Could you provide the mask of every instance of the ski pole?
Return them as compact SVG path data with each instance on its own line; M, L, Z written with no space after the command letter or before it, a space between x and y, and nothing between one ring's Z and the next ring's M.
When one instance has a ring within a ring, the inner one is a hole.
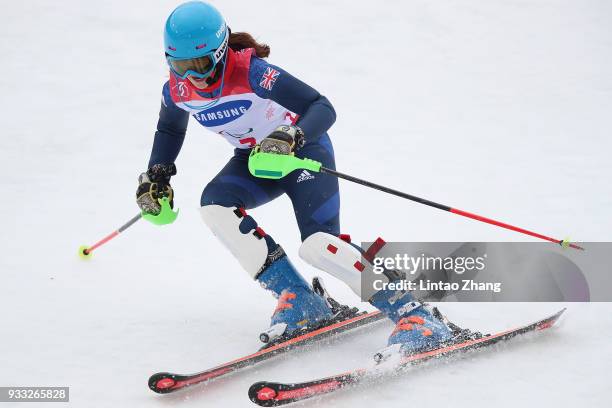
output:
M170 224L174 222L178 215L179 210L173 211L173 210L167 197L164 197L158 200L160 204L160 211L158 215L155 215L148 213L141 212L135 216L119 228L93 245L91 246L80 246L78 254L83 260L91 257L94 250L108 242L133 225L142 218L158 226Z
M428 200L380 185L327 168L323 167L321 163L307 158L301 159L291 155L280 155L276 154L259 152L259 148L254 148L250 154L248 166L252 175L263 178L278 179L283 177L297 169L304 169L328 174L371 188L413 201L422 204L469 218L496 226L555 243L560 245L565 248L569 247L580 250L584 250L584 248L565 239L560 240L548 236L499 221Z
M362 185L397 196L416 202L432 207L496 226L559 244L564 247L569 247L580 250L585 249L571 242L567 239L560 240L509 224L479 215L441 204L380 185L329 169L321 166L320 172L325 173Z
M79 248L79 256L84 259L88 258L92 256L92 252L99 247L105 244L133 225L142 218L142 214L140 213L135 216L116 230L91 246L84 245Z

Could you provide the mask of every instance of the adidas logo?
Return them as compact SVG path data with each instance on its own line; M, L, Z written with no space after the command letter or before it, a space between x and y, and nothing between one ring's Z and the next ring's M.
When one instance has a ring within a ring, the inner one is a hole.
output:
M306 180L314 179L316 177L310 173L306 170L303 170L299 176L296 183L299 183Z

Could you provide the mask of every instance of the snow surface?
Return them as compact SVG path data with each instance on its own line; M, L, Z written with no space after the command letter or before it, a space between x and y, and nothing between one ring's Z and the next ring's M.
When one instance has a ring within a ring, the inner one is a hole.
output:
M2 2L0 85L0 148L3 231L0 237L0 386L71 386L70 406L81 407L249 407L246 390L256 380L300 381L360 366L384 343L392 325L387 323L319 349L291 355L210 385L169 396L154 395L145 385L149 375L158 371L193 372L253 351L258 345L257 334L268 322L275 300L253 283L204 226L197 211L201 190L233 153L225 141L193 123L178 163L179 174L173 181L181 214L176 224L163 229L141 222L99 251L89 263L76 258L77 246L94 242L138 213L133 199L137 177L147 163L166 69L161 50L163 22L176 1L6 1ZM311 84L333 100L339 119L331 131L339 169L428 198L557 236L586 241L609 241L612 228L611 135L612 87L612 3L607 1L525 0L286 2L217 1L232 28L251 32L272 46L271 60ZM346 391L301 406L375 407L606 406L612 348L612 306L604 304L572 304L557 329L467 358L422 367L385 384ZM359 241L382 235L388 240L442 241L523 240L522 236L342 182L343 229ZM444 304L443 311L460 324L492 331L534 320L560 309L561 304ZM297 257L299 238L288 199L282 198L253 212L261 225L283 245L307 277L316 272ZM328 277L329 289L343 301L356 304L359 300L341 283Z

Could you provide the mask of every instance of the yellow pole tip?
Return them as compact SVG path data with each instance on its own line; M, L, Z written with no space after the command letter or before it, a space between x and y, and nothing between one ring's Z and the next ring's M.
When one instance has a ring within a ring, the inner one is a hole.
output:
M566 237L566 238L562 240L561 245L564 248L569 248L571 241L569 237Z
M91 258L92 254L92 253L88 251L89 247L85 245L83 245L79 247L78 254L81 259L87 259Z

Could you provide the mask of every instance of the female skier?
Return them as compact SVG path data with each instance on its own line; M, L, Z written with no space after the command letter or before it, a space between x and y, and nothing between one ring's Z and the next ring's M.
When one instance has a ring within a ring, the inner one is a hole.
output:
M261 151L305 157L321 162L327 168L335 169L334 152L327 132L335 121L336 114L329 100L314 89L280 68L263 60L270 54L270 47L257 42L247 33L232 33L221 14L208 3L193 1L178 6L167 19L164 36L164 49L170 71L169 80L163 85L161 109L147 171L140 176L136 202L144 212L154 215L160 214L162 196L172 201L174 194L169 179L176 174L175 161L183 143L190 114L203 126L222 136L235 147L234 153L225 166L205 187L201 197L201 214L205 223L237 259L249 275L279 298L268 332L271 336L291 336L302 330L337 319L325 296L315 292L294 267L281 247L246 212L285 194L291 199L302 240L299 254L306 262L344 281L360 296L360 273L364 268L362 252L350 243L348 236L340 234L339 217L340 202L337 178L328 175L298 170L279 180L256 178L250 174L247 165L251 149L258 145ZM451 338L451 331L439 316L404 292L380 291L369 297L369 301L397 324L387 344L408 353L437 345ZM380 240L364 254L369 260L381 246ZM389 281L396 279L394 273L385 273Z

